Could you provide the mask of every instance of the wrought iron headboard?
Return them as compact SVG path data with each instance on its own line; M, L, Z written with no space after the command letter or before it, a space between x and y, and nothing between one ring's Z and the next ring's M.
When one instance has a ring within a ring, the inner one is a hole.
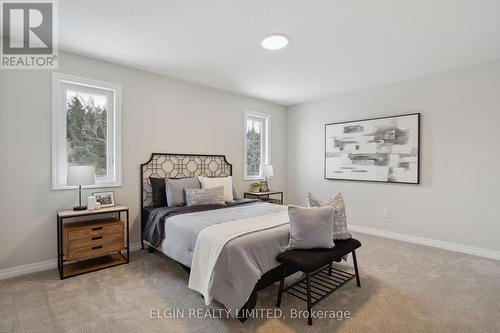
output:
M140 171L141 181L141 208L152 206L152 191L149 177L172 178L179 178L200 176L213 177L223 177L232 175L232 165L226 159L224 155L181 154L163 153L153 153L148 161L141 165Z

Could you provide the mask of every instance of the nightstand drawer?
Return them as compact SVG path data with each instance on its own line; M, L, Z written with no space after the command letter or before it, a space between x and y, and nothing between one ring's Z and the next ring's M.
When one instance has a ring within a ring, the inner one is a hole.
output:
M103 221L88 223L88 225L64 226L65 235L67 232L67 239L68 241L80 239L85 239L91 237L96 237L119 233L123 234L123 225L122 221L118 220L111 220L107 221Z
M121 233L116 233L108 235L92 236L87 237L82 239L70 240L66 243L66 248L69 250L84 248L90 248L96 246L102 245L106 245L111 243L115 243L121 240L123 241L124 236L122 231Z
M111 252L115 252L124 249L124 242L122 236L120 239L113 242L99 245L94 245L81 248L72 249L68 249L65 255L66 259L70 261L75 260L87 259L88 258L95 257L107 254Z
M281 200L277 199L267 198L265 199L261 199L262 201L274 204L281 205Z

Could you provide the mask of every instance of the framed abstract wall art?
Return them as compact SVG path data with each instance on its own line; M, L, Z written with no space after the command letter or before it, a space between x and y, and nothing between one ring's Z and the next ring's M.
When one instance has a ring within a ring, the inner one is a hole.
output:
M420 113L409 114L387 117L325 124L325 178L330 179L415 184L419 184L420 178L419 166L420 154Z

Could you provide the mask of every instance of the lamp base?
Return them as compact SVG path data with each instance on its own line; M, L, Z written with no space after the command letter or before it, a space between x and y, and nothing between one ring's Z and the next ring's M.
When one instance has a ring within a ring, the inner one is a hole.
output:
M86 210L87 208L87 206L77 206L73 207L74 212L75 211L79 211Z

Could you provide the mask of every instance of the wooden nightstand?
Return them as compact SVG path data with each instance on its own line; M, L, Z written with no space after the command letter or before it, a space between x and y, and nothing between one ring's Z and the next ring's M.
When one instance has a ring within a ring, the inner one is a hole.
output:
M274 191L270 191L268 192L244 192L244 198L255 198L259 199L263 201L269 202L282 205L283 203L283 192ZM279 195L279 199L275 199L270 197L270 196L274 196L272 195Z
M81 211L65 210L57 212L58 267L60 279L78 275L110 267L128 263L130 258L129 233L129 211L127 207L119 205L90 211L86 210ZM98 217L103 215L107 217L82 221L74 221L75 218L88 217ZM125 213L125 220L121 220L121 213ZM74 219L70 222L66 220Z

